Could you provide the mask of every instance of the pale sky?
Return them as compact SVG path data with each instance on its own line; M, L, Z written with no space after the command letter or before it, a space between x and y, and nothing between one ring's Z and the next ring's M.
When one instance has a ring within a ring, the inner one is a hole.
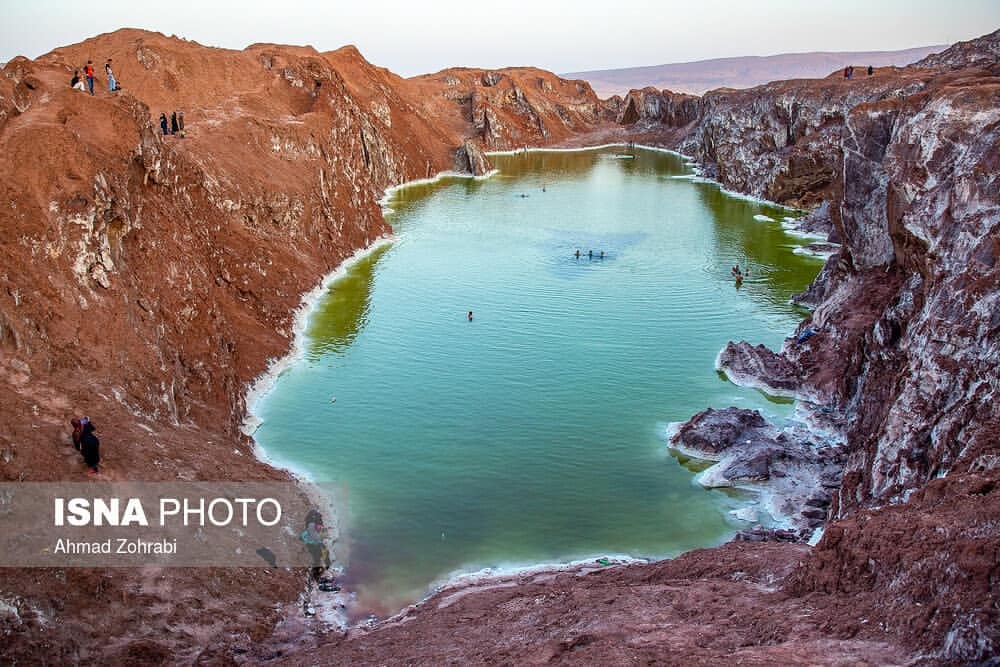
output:
M558 72L642 66L720 57L811 51L893 50L970 39L1000 28L1000 0L692 0L684 3L671 0L493 0L429 0L423 3L403 0L239 0L163 0L0 0L0 63L20 54L33 58L56 48L123 27L141 28L194 40L206 45L240 49L257 42L311 45L323 52L354 43L369 61L407 77L453 66L488 67L531 65Z

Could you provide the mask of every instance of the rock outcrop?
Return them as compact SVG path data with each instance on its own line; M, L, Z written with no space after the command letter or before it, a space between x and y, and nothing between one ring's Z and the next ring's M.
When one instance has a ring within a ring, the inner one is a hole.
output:
M879 76L847 80L835 73L823 80L797 80L777 82L746 90L718 89L699 97L650 89L632 92L618 106L618 122L637 125L633 130L696 158L707 174L719 180L726 188L792 206L811 208L822 201L835 199L841 186L842 140L849 111L862 103L908 96L922 89L934 73L915 69L890 74L881 70Z
M993 256L1000 218L995 172L1000 116L997 77L973 69L962 75L938 75L919 95L858 105L846 117L843 166L845 186L839 205L843 249L824 276L823 294L808 325L822 331L803 346L787 344L782 354L731 344L720 357L720 365L733 376L775 391L807 397L801 386L810 387L814 403L834 402L848 411L847 436L855 444L840 509L903 499L906 494L965 461L979 468L984 462L978 436L997 415L992 404L996 385L991 380L998 363L996 322L998 274ZM834 340L815 360L806 352ZM850 379L839 383L830 376Z
M827 133L824 154L838 176L825 193L842 246L801 301L815 309L796 334L810 327L820 332L798 344L793 335L778 353L744 343L730 344L720 356L720 367L738 381L807 399L828 413L846 442L843 481L833 499L832 524L794 576L796 591L837 590L887 596L885 607L874 604L872 617L903 634L925 631L917 643L937 659L960 661L984 659L998 646L997 616L987 600L996 594L995 567L986 564L998 543L998 532L985 517L995 510L994 491L1000 472L997 424L1000 274L995 257L1000 228L1000 186L997 169L1000 152L1000 76L995 34L958 46L904 71L868 100L850 96L826 129L815 128L799 141L811 142ZM717 121L707 118L680 144L703 159L724 156L760 179L756 192L728 167L718 173L741 190L770 195L784 176L774 168L788 148L776 144L769 152L758 131L750 131L751 142L736 141L732 112L725 108ZM926 589L932 570L950 562L941 598ZM771 126L773 91L758 90L764 128ZM736 117L735 127L752 127ZM984 554L983 562L963 554Z
M408 80L407 84L420 93L421 99L417 104L436 117L446 115L452 118L443 120L465 134L471 121L471 137L486 151L553 144L592 130L605 118L605 109L586 82L565 80L544 71L532 68L511 68L499 71L456 68Z
M674 128L681 128L689 125L697 120L699 111L699 98L695 96L666 90L658 91L653 88L645 88L641 90L633 90L622 101L614 100L620 107L616 115L616 122L623 125L632 125L641 121L646 125L659 124Z
M982 65L988 67L995 64L1000 57L1000 29L990 34L974 39L957 43L939 53L932 54L914 63L914 67L959 69L971 66Z
M671 446L683 454L717 463L698 474L697 481L707 488L739 487L755 491L761 496L763 506L770 515L792 526L800 539L808 538L826 519L833 492L840 487L843 456L842 448L816 437L805 427L792 427L779 430L767 423L758 411L733 408L718 410L709 408L684 423L670 439Z
M466 140L456 152L455 165L456 170L460 172L470 173L476 176L481 176L488 173L492 170L492 166L489 160L476 143L470 140Z
M995 402L1000 345L997 315L1000 310L1000 272L996 260L996 241L1000 232L1000 161L1000 67L992 71L943 76L932 88L903 102L889 101L857 109L850 122L851 129L888 124L885 140L870 141L871 157L845 159L846 178L860 187L845 191L843 203L845 250L856 269L898 274L898 289L888 297L878 320L865 332L865 368L857 379L858 389L846 398L859 417L848 427L848 436L860 447L847 470L857 473L857 484L845 483L841 511L864 504L898 501L933 478L958 469L990 467L982 457L996 440L990 432L1000 413ZM833 289L826 302L848 298L844 291L851 292L848 279ZM871 172L885 172L875 179L864 179Z

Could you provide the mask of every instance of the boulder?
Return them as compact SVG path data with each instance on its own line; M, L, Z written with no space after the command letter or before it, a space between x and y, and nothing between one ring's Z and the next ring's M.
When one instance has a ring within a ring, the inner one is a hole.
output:
M456 171L468 173L477 176L481 176L490 172L493 168L489 160L476 143L470 140L466 140L456 151L455 160L455 167Z
M717 368L722 371L736 384L760 388L768 393L780 396L799 397L802 384L800 370L785 357L772 351L763 345L752 346L744 340L735 343L730 341L717 358Z
M675 435L671 437L671 444L702 458L714 458L730 447L738 439L742 439L748 429L759 429L765 427L767 423L758 411L729 407L720 410L709 408L699 413L683 424Z

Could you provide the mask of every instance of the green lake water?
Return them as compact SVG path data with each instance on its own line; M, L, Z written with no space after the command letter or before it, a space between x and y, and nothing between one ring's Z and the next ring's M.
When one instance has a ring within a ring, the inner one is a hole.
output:
M696 486L693 472L667 452L665 427L711 405L756 408L779 421L792 406L729 383L713 369L716 355L729 339L777 346L804 315L789 305L789 297L807 286L822 262L791 252L798 243L775 222L756 221L755 214L780 220L788 211L724 194L717 185L690 179L690 168L676 155L639 149L634 160L615 157L620 149L607 149L491 156L500 173L486 180L450 179L398 189L388 203L398 239L355 264L318 303L306 327L303 356L286 370L254 408L262 423L255 436L270 458L336 490L342 533L336 549L348 588L357 592L360 608L386 614L420 597L453 573L616 555L663 557L727 540L740 525L727 513L746 499ZM738 290L728 272L734 263L750 267L750 276Z

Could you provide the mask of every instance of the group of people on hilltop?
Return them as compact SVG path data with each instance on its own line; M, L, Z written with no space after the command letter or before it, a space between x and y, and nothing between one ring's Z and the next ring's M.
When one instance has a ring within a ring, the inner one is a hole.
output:
M95 69L92 60L88 60L84 68L84 76L80 77L80 69L74 70L74 74L71 80L70 84L72 88L89 93L94 96ZM108 82L109 92L114 92L121 89L115 77L112 66L112 59L108 58L105 64L105 71Z
M853 65L849 65L845 67L843 75L845 79L852 79L854 74L854 69L855 69ZM870 64L867 68L867 76L871 77L874 73L874 68Z
M165 112L161 113L160 118L160 126L164 136L178 134L178 132L183 139L185 135L184 111L173 111L170 116L169 123Z
M95 71L92 59L84 66L82 77L79 69L75 70L70 83L72 88L95 95ZM163 135L174 135L179 133L182 139L185 135L184 111L173 111L170 116L169 121L165 112L160 114L160 124ZM110 92L122 90L117 81L112 66L112 59L108 57L105 67L105 71Z

